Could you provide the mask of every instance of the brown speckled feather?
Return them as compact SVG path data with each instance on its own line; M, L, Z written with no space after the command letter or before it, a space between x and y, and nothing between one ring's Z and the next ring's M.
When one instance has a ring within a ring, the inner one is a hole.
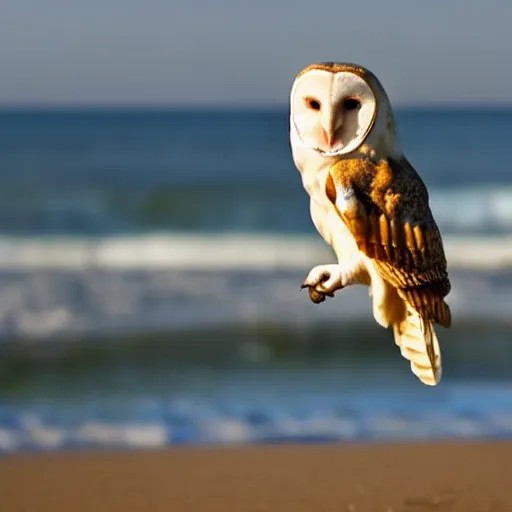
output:
M430 210L427 190L422 180L408 161L404 158L398 160L385 159L377 163L362 159L343 160L336 163L332 168L328 178L326 193L335 206L337 194L344 193L345 210L338 213L352 233L360 250L373 261L381 277L397 289L399 295L417 311L424 320L434 322L446 327L451 325L451 312L444 299L450 290L446 259L440 233Z

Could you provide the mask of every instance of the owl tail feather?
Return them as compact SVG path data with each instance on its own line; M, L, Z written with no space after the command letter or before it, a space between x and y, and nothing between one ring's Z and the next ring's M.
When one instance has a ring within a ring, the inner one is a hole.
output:
M424 385L435 386L440 382L442 373L442 366L440 346L432 323L424 319L413 309L407 305L407 313L404 320L393 324L393 329L395 342L400 349L402 356L410 361L411 371Z

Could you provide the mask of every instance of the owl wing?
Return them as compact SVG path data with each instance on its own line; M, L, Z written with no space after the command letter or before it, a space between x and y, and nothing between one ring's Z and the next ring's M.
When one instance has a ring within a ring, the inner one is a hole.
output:
M344 177L345 184L340 186L342 179L333 167L327 185L327 194L340 216L354 237L360 251L372 260L380 276L397 290L400 296L416 310L423 319L448 327L451 323L451 315L449 307L444 300L451 287L447 271L447 264L441 236L428 205L428 193L423 181L406 159L402 161L387 161L384 166L380 163L368 190L360 189L355 179L348 188ZM378 177L385 171L388 177L387 181ZM345 195L341 201L336 200L340 192ZM386 185L379 189L379 182Z

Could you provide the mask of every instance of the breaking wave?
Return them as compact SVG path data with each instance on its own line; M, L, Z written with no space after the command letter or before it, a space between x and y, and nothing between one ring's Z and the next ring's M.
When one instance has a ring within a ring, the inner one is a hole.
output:
M69 269L100 268L137 269L266 270L278 269L303 270L309 266L333 260L331 249L317 236L275 234L160 234L156 233L136 236L94 237L58 237L36 238L0 237L0 269L35 269L40 268ZM444 236L444 242L450 268L500 269L512 266L512 234L508 236Z

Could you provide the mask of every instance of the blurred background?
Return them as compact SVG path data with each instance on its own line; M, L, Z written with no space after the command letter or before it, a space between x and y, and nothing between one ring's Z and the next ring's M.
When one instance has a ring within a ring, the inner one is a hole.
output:
M363 4L324 0L308 5L285 0L254 2L91 0L87 2L3 0L0 25L0 451L120 447L157 447L169 444L353 440L358 439L510 436L512 432L511 308L512 290L512 169L507 152L512 132L511 4L499 1L454 0L450 3L369 0ZM335 261L333 254L316 232L309 217L309 202L291 158L288 137L288 94L296 73L311 62L328 60L355 62L369 67L381 79L394 105L403 149L430 189L431 206L444 237L453 287L448 299L453 315L453 328L438 330L444 354L444 378L439 388L426 388L413 376L393 341L392 333L374 323L367 288L352 288L316 307L299 287L312 266Z

